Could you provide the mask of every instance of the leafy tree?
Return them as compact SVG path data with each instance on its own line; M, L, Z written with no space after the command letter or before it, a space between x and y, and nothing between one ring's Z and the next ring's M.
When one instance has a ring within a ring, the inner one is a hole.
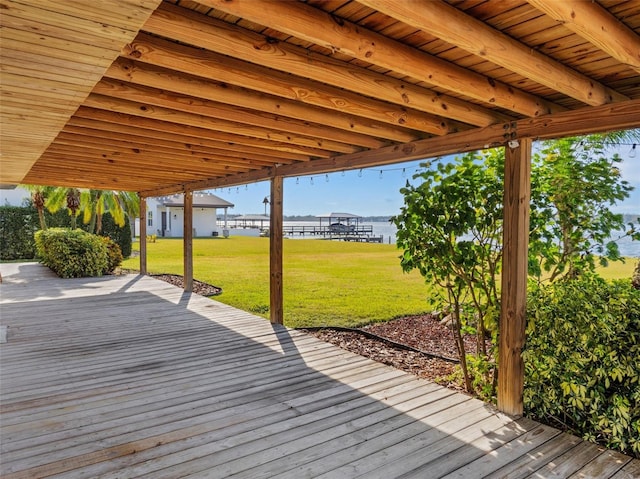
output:
M541 152L532 157L532 198L530 240L530 271L539 281L546 276L552 281L563 276L576 276L582 272L594 270L596 259L604 265L611 260L620 260L617 242L608 240L615 231L624 230L623 216L612 212L609 208L616 203L628 197L632 187L621 179L617 165L622 161L618 155L606 156L606 141L602 136L594 135L582 139L574 138L543 142ZM639 239L637 233L632 229L629 234Z
M408 183L402 190L405 202L400 214L392 219L398 229L398 245L405 250L400 262L405 272L417 268L428 282L437 284L445 294L441 299L448 308L454 325L453 329L460 356L462 370L467 390L472 391L472 380L468 371L462 331L468 328L477 332L478 353L486 358L485 341L487 327L494 331L499 298L496 284L501 262L501 249L499 243L501 239L503 155L502 150L489 150L484 157L475 152L459 157L455 163L439 163L432 168L428 163L423 165L424 169L413 177L422 181L417 187Z
M499 313L499 292L497 287L502 259L502 222L504 149L465 154L446 164L422 164L424 169L413 177L422 182L415 187L409 183L401 190L405 199L401 213L392 219L398 229L398 244L404 251L400 261L404 270L418 269L427 281L440 285L445 293L443 300L451 312L458 341L466 387L471 392L471 381L480 379L480 384L493 376L492 387L497 383L492 368L477 360L471 361L477 371L484 371L484 378L472 377L465 362L461 331L465 329L477 332L479 360L489 359L484 348L486 332L496 332ZM623 217L610 212L610 206L627 197L632 188L621 178L616 165L621 161L617 154L609 158L605 155L606 138L595 135L584 138L570 138L542 143L540 152L533 155L529 260L530 272L540 282L544 279L556 280L594 270L597 257L602 262L620 259L617 244L607 241L612 233L623 228ZM635 239L640 239L640 235L633 227L628 233ZM485 388L484 394L493 395L494 387Z

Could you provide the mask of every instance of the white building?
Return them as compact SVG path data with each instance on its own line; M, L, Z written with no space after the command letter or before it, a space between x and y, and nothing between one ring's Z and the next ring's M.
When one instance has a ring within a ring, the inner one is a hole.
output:
M184 198L182 194L170 196L147 199L147 234L155 234L160 237L182 237L184 220ZM217 236L223 233L217 224L217 210L221 208L224 212L225 222L228 208L233 208L233 204L213 194L204 192L193 192L193 237ZM136 225L136 234L139 235L139 225Z
M147 235L155 234L160 237L183 237L184 205L183 194L153 198L147 198ZM194 236L223 236L222 228L226 228L226 218L228 208L234 208L233 204L213 194L204 192L193 192L193 220ZM15 189L0 188L0 204L8 204L14 206L21 206L25 200L30 198L30 192L19 186ZM219 209L223 210L225 220L221 229L217 225L217 213ZM135 220L135 235L139 237L139 219Z

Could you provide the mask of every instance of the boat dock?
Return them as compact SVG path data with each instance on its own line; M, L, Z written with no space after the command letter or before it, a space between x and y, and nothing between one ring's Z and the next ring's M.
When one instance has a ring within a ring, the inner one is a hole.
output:
M335 240L376 243L383 243L383 235L373 235L373 226L369 225L356 225L333 224L326 226L318 226L296 225L283 227L283 233L289 237L308 237Z

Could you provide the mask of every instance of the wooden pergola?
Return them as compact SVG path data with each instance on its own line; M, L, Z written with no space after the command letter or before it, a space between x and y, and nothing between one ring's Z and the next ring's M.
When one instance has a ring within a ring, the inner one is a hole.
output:
M24 183L138 191L144 219L146 197L184 192L186 211L191 211L192 191L271 180L271 322L282 323L282 178L383 165L491 147L506 147L504 263L500 345L499 407L507 413L521 414L523 373L520 353L524 340L531 140L640 127L640 0L318 0L296 1L252 0L131 0L58 2L53 0L6 0L2 10L1 183ZM192 288L191 217L185 214L185 289ZM146 272L146 246L141 241L141 272Z

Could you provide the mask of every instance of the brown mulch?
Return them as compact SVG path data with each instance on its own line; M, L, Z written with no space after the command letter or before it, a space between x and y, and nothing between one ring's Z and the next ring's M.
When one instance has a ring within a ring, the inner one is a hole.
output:
M419 352L409 351L395 347L384 342L369 338L355 332L322 329L307 332L323 340L355 353L411 373L419 377L432 380L448 387L459 389L460 385L455 382L449 377L456 369L456 363L442 359L430 357ZM430 314L406 317L364 327L363 330L398 343L403 344L424 352L448 358L457 358L458 354L455 341L449 328L441 324L439 320ZM476 352L475 336L469 335L464 337L466 352Z
M222 288L194 279L192 292L206 297L220 295L222 292ZM167 274L150 274L149 276L156 278L181 288L184 288L183 278L181 275ZM126 269L122 268L118 273L121 274L137 274L138 271Z
M222 293L222 289L204 282L200 281L194 279L192 292L204 296L214 296ZM152 277L162 280L179 287L184 288L183 277L180 275L164 274L151 274Z

